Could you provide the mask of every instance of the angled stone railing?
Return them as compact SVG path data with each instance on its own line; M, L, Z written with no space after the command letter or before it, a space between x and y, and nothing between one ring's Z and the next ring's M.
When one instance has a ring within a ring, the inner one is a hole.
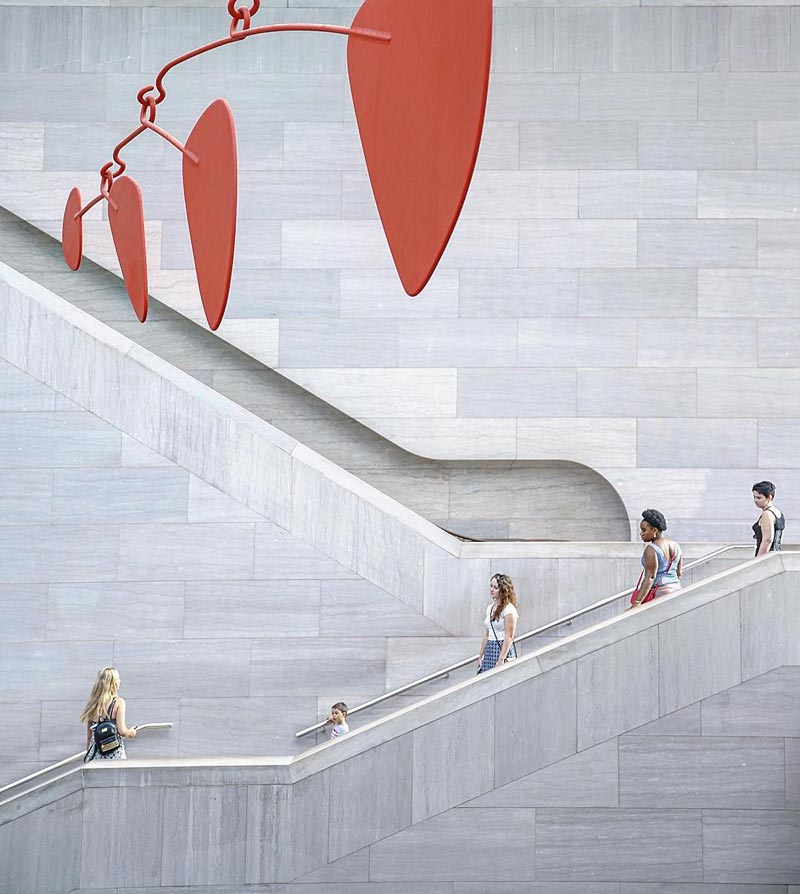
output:
M288 883L312 872L324 891L324 867L355 853L367 853L368 880L420 879L417 863L445 855L465 835L473 852L489 849L482 864L492 865L499 838L509 833L507 810L453 810L525 776L575 757L603 743L778 668L800 665L800 554L774 554L724 572L636 611L609 619L483 677L475 678L295 758L271 758L218 761L134 761L84 767L31 794L0 804L0 891L92 890L105 854L120 854L101 879L105 887ZM620 867L604 881L704 881L724 881L724 850L745 839L732 812L714 814L712 832L701 820L700 809L665 812L660 805L615 814L622 824L641 823L650 829L668 820L670 830L688 824L690 858L651 860L648 847L615 859ZM548 881L569 879L553 867L552 848L577 848L579 815L565 811L557 817L569 842L550 841ZM781 807L752 818L758 827L772 824L768 838L785 837L794 827L791 811ZM769 878L787 884L800 880L800 867L780 844L780 869ZM537 880L536 857L527 856L519 879ZM665 838L658 843L662 856L679 847ZM529 812L521 811L515 833L521 835ZM541 847L532 839L522 843L529 851ZM427 878L444 878L429 868ZM423 837L409 832L419 825Z

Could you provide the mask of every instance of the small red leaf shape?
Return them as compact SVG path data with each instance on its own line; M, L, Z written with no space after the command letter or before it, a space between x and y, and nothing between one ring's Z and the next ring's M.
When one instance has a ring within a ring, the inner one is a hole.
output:
M141 189L136 181L127 176L122 176L114 180L109 195L108 215L113 239L129 298L139 321L145 322L148 310L148 280L144 220Z
M78 270L81 263L83 242L82 217L76 216L82 207L81 193L78 187L74 187L70 193L65 208L62 224L62 249L65 260L70 269Z
M423 289L440 260L460 214L476 162L483 125L488 87L492 32L492 0L365 0L354 19L352 27L391 33L389 42L351 34L348 39L348 72L359 130L375 199L398 273L408 295L416 295Z
M183 158L183 178L185 203L198 284L204 309L210 328L215 331L222 321L229 295L236 237L238 183L237 174L238 167L235 128L231 106L223 99L218 99L209 105L198 120L184 147L197 158L196 162L185 154Z

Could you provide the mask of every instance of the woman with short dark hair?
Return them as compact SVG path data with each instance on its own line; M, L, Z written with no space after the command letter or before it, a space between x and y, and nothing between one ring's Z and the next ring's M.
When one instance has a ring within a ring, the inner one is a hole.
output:
M653 509L646 509L642 514L640 525L640 536L645 545L641 561L643 569L631 598L630 608L636 607L657 597L668 595L678 591L681 586L680 579L682 572L682 551L678 543L663 536L667 528L666 519L660 511Z
M756 506L761 512L759 519L753 526L754 538L756 542L755 557L761 556L771 551L779 551L781 547L781 541L785 525L785 518L782 512L773 503L776 490L775 485L769 481L756 482L752 487L753 500Z

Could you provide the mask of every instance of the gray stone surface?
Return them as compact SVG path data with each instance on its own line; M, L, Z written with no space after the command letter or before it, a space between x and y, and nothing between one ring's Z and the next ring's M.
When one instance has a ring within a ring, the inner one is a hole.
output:
M792 883L800 880L800 853L797 848L797 841L800 834L800 817L795 811L751 810L717 810L703 811L703 871L705 880L718 882L761 883Z
M779 737L800 737L800 699L798 687L800 672L796 666L784 666L748 680L734 688L705 699L701 702L702 714L702 730L704 736L752 736L763 735Z

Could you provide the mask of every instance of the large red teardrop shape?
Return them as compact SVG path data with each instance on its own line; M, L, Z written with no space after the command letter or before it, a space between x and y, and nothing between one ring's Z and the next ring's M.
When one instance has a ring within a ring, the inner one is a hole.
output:
M201 114L184 147L198 159L183 156L183 178L185 203L198 284L204 309L210 328L215 331L222 321L229 294L235 246L238 186L237 175L237 152L234 120L230 105L223 99L217 99Z
M67 265L73 270L78 270L81 265L83 242L82 217L76 216L82 207L81 193L78 187L74 187L70 192L65 208L62 224L62 250Z
M148 280L144 220L141 189L136 181L127 176L122 176L114 180L109 195L108 215L113 239L129 298L139 321L145 322L148 310Z
M399 276L408 295L416 295L422 290L438 264L460 214L476 162L484 119L490 67L492 31L492 0L365 0L354 19L353 27L391 33L388 42L354 34L348 37L348 71L359 130L375 199Z

